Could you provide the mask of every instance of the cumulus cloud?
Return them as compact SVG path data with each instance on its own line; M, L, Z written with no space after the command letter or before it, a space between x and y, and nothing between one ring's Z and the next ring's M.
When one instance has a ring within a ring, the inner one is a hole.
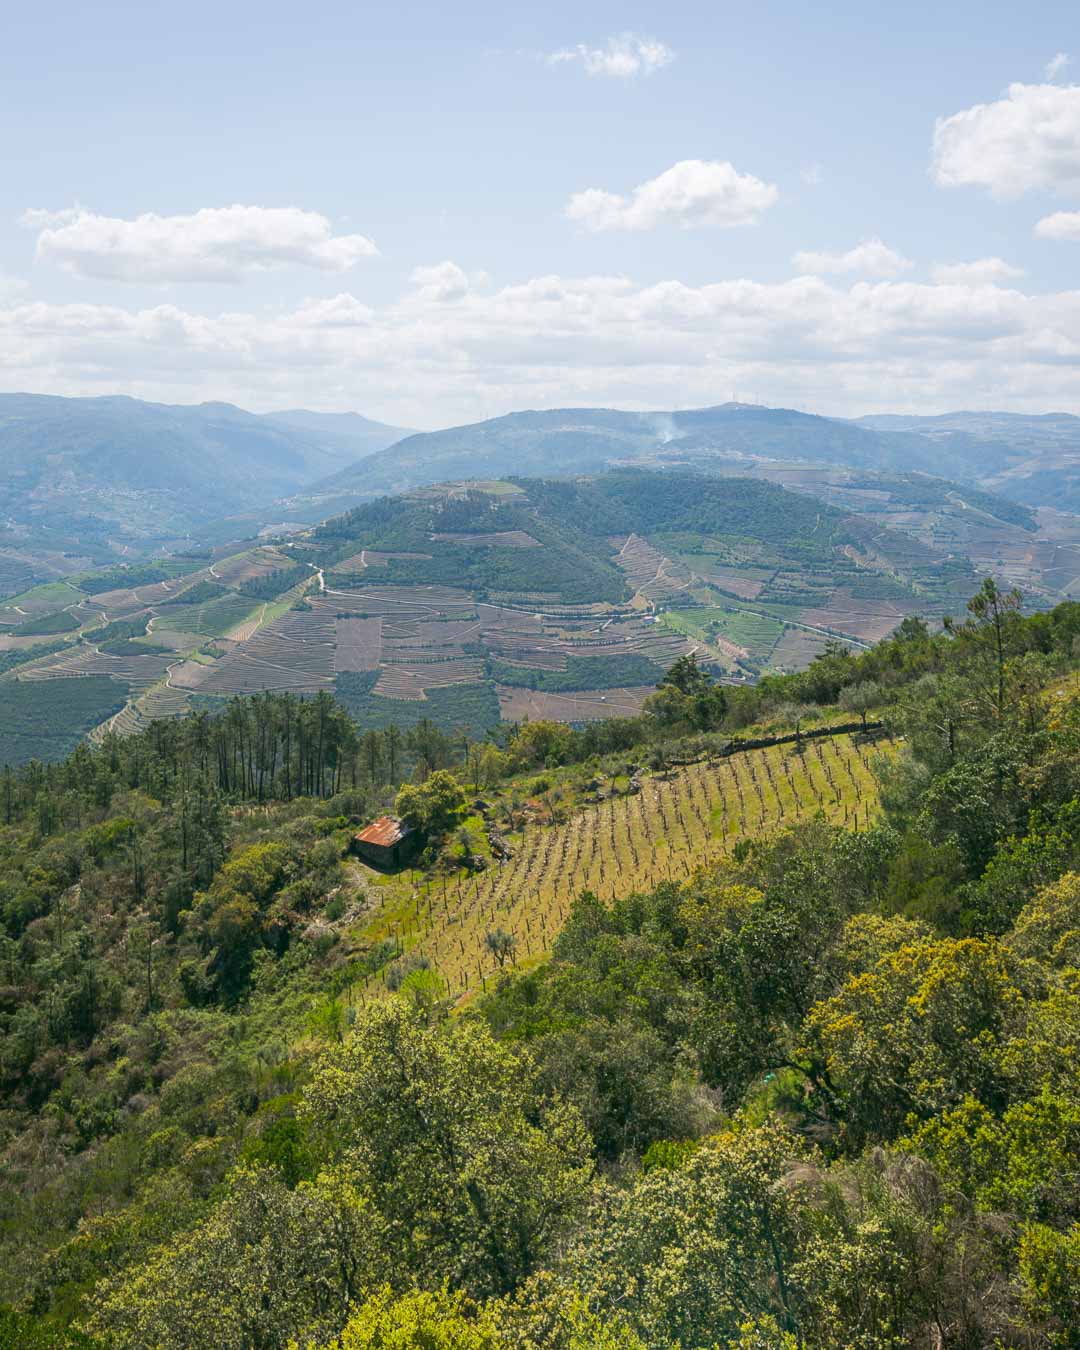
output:
M675 52L664 43L654 38L628 33L609 38L605 46L596 47L580 44L548 54L546 60L552 65L570 63L580 64L590 76L605 76L627 79L640 75L650 75L671 63L675 58Z
M801 251L794 255L793 262L801 272L816 275L839 274L855 274L880 278L894 277L914 266L910 261L888 246L879 237L875 236L862 241L846 252L840 253Z
M321 214L296 208L270 208L236 205L223 208L204 208L190 215L161 216L150 212L131 219L109 218L78 207L69 212L26 211L21 219L26 226L39 230L35 254L39 260L52 261L79 277L138 283L189 282L237 282L249 275L292 265L342 273L378 251L370 239L360 234L334 235L330 221Z
M564 211L567 217L592 232L650 230L661 224L673 224L686 228L706 226L731 227L751 224L778 199L778 188L751 175L739 174L729 161L684 160L633 189L628 196L593 188L573 195Z
M1065 52L1057 52L1046 65L1044 72L1047 82L1054 82L1070 63L1070 57Z
M997 198L1015 198L1032 189L1046 189L1070 193L1080 190L1080 85L1031 84L1011 84L1006 97L991 103L978 105L936 121L933 144L933 173L938 184L945 187L984 186Z
M410 279L415 289L413 298L424 302L451 303L462 300L475 288L486 284L488 278L484 272L468 273L453 261L446 260L434 265L419 266L413 269Z
M0 305L0 364L6 386L74 393L116 390L167 400L227 399L251 406L351 406L411 425L470 421L512 408L595 404L652 407L700 405L728 397L732 388L753 388L764 401L852 414L898 406L927 411L966 405L1037 409L1055 406L1079 410L1080 291L1030 294L1009 286L834 279L805 275L772 284L734 278L693 286L674 279L643 286L624 276L533 277L511 285L466 289L443 264L423 271L395 302L372 307L346 293L278 311L194 313L172 304L143 309L14 300Z
M1015 266L998 257L988 257L971 261L947 264L943 263L935 264L932 269L932 278L940 284L963 285L981 285L996 284L1020 278L1024 275L1024 269Z
M1056 212L1038 221L1035 227L1035 234L1042 238L1060 241L1080 241L1080 212Z

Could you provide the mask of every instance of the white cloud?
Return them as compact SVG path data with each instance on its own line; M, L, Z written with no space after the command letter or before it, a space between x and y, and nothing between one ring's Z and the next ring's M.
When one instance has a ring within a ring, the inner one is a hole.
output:
M190 215L161 216L150 212L129 220L102 216L78 207L69 212L25 211L21 222L38 230L36 258L55 262L76 276L127 282L236 282L251 274L293 265L334 272L345 272L361 259L377 254L376 246L362 234L334 235L329 220L320 214L296 208L270 208L236 205L223 208L204 208Z
M415 267L409 277L415 289L415 299L439 303L450 303L464 299L475 287L485 285L488 279L483 271L470 274L449 259L438 264Z
M1063 52L1058 52L1046 65L1044 70L1045 78L1048 82L1054 82L1070 63L1070 56Z
M606 76L627 79L640 75L649 75L671 63L675 58L675 52L664 43L654 38L629 33L609 38L604 47L596 48L581 44L548 54L546 58L549 64L580 63L590 76Z
M934 265L931 271L934 281L942 284L965 285L987 285L1017 279L1024 275L1024 269L1015 266L998 257L988 257L971 261L947 264L941 263Z
M912 267L912 263L875 236L862 241L845 253L836 253L805 251L797 252L793 258L794 265L803 273L818 275L833 274L856 274L879 278L893 277Z
M616 230L638 231L651 229L661 224L675 224L685 228L705 226L733 227L754 223L762 211L773 205L779 196L777 188L750 175L741 174L727 161L688 160L679 162L655 178L639 185L627 196L593 188L573 195L565 210L566 216L593 232Z
M1015 198L1034 188L1070 192L1080 191L1080 86L1011 84L1007 96L988 104L978 105L936 121L933 148L934 177L940 186L983 186L998 198Z
M1042 238L1061 241L1080 241L1080 212L1056 212L1038 221L1035 227L1035 234Z
M1016 287L795 277L773 284L733 278L691 287L675 279L642 286L623 276L536 277L500 287L469 288L450 303L442 297L455 277L441 263L442 289L427 268L396 302L371 307L347 293L279 311L192 313L172 304L140 309L13 300L0 306L0 385L60 393L127 392L145 397L190 402L219 397L256 408L291 406L353 407L407 425L465 422L518 407L559 407L594 404L643 407L690 406L722 400L735 388L752 388L763 401L847 413L894 408L929 411L961 406L1080 410L1080 291L1026 294Z

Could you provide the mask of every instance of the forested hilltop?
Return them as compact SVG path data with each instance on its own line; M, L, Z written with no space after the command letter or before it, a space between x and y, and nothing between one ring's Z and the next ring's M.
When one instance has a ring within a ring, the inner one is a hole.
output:
M403 1348L431 1350L670 1350L1080 1346L1080 604L1023 616L1018 597L986 581L961 620L934 634L914 616L868 651L832 644L803 671L725 689L688 652L675 660L638 713L575 729L549 720L504 724L471 741L423 720L364 732L330 695L262 694L79 748L63 762L6 769L0 786L0 1346ZM356 829L391 809L413 830L410 863L381 873L352 855Z

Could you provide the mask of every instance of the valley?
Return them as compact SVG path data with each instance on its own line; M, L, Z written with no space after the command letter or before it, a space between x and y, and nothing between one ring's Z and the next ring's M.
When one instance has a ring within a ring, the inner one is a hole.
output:
M174 409L122 399L72 400L12 396L0 401L0 441L23 467L8 486L13 513L0 531L0 759L57 758L86 736L98 739L258 691L332 692L364 726L406 728L423 719L473 735L522 719L592 720L634 716L670 660L690 650L732 684L803 668L832 641L860 651L915 614L936 623L959 610L983 574L1020 589L1030 607L1045 607L1080 590L1080 518L1050 504L1011 499L1008 466L1071 453L1074 419L865 419L858 424L736 403L686 413L630 413L594 409L517 413L472 426L407 436L358 416L293 412L256 417L224 404ZM985 459L993 492L969 477ZM540 467L559 478L521 476Z
M1073 7L700 6L75 5L15 7L4 31L8 138L0 285L0 1350L1080 1350L1080 153L1080 82Z
M1021 588L1036 607L1069 595L1080 574L1080 532L1071 516L1019 507L932 481L876 479L847 471L759 465L753 475L628 468L578 480L510 480L425 487L401 497L376 500L317 526L238 549L200 547L49 582L0 601L0 759L60 758L84 735L129 734L161 718L220 707L231 697L264 692L332 693L364 727L409 727L426 718L442 728L479 736L503 723L550 718L575 724L635 714L673 659L691 651L729 683L752 683L763 675L801 669L834 642L861 651L913 614L935 621L960 609L983 571Z

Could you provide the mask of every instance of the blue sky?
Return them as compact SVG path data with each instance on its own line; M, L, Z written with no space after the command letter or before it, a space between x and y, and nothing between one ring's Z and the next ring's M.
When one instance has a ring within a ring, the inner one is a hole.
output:
M21 7L7 19L0 69L6 143L0 186L0 386L58 393L126 393L185 402L221 397L252 407L350 408L416 427L460 422L529 405L691 406L736 396L836 413L969 406L1080 410L1080 22L1074 5L837 6L556 5L514 13L501 6L212 4Z

